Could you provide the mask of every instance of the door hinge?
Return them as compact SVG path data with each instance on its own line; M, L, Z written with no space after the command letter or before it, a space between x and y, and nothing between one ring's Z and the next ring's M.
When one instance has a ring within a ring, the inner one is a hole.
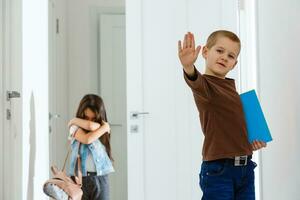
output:
M11 110L10 109L6 109L6 119L9 120L11 119Z
M56 33L59 34L59 19L57 17L56 22Z

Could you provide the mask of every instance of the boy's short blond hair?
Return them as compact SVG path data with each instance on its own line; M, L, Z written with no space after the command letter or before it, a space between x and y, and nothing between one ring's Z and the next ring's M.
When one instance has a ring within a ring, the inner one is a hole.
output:
M224 30L219 30L217 31L216 31L210 34L210 35L207 40L206 45L207 48L209 49L216 44L217 39L221 37L225 37L228 38L234 42L238 43L239 45L239 50L241 47L241 45L239 37L234 33L230 31Z

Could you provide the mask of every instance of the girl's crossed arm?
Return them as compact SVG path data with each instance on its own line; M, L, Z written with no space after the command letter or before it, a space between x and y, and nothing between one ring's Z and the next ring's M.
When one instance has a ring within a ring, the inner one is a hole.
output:
M72 120L71 120L69 124L70 126L75 125L79 126L79 127L74 134L73 137L80 142L84 144L90 144L99 138L106 133L110 133L110 127L108 123L103 121L103 125L100 125L99 123L81 119L77 118L72 119L75 120L71 123ZM88 130L88 132L86 132L82 129Z
M81 127L83 129L91 131L94 131L100 128L101 125L99 123L83 119L79 118L74 118L70 120L68 124L68 127L72 127L70 126L75 125Z

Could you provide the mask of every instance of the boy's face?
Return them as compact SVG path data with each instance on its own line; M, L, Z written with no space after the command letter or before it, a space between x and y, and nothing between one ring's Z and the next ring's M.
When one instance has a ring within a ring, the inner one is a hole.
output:
M226 74L231 70L234 68L237 63L237 59L240 49L239 45L238 43L233 41L226 37L219 37L214 45L209 49L205 46L203 49L202 54L206 61L206 74L212 75L221 78L225 78Z

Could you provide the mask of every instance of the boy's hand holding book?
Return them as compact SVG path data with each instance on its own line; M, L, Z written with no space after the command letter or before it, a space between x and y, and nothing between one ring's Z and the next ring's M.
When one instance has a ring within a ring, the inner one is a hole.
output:
M251 145L253 150L256 151L254 150L258 150L262 148L267 146L267 144L265 142L261 141L254 140Z

